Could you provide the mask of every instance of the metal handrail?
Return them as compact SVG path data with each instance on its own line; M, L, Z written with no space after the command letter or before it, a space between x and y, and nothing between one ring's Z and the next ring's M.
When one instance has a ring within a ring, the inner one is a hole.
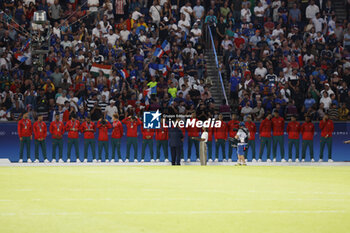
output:
M226 103L227 105L228 103L228 102L225 89L221 73L218 60L216 51L213 38L211 30L209 25L207 25L207 31L209 32L209 36L211 43L212 50L214 54L216 64L217 70L218 68L218 73L222 88L222 89Z

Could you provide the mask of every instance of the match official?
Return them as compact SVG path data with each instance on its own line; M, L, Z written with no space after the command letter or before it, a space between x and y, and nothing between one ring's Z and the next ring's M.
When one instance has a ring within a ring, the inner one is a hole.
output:
M178 127L173 127L169 129L169 144L171 151L172 161L172 165L180 165L181 153L182 147L183 149L183 144L184 136L182 130ZM176 120L179 121L179 119Z

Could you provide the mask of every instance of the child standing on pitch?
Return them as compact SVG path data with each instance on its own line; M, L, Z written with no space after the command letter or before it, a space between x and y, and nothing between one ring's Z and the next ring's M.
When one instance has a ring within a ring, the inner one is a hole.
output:
M244 156L247 145L248 144L249 132L247 128L245 128L245 126L244 122L241 122L239 125L239 129L235 137L238 141L237 149L238 161L237 165L246 165L245 158Z

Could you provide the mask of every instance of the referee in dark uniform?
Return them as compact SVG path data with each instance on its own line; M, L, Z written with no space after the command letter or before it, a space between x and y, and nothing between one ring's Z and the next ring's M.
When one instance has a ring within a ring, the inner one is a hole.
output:
M183 144L184 136L180 128L179 127L175 127L173 128L169 128L169 145L171 150L172 164L173 165L180 165L181 153L181 152L183 148ZM178 118L177 121L179 120Z

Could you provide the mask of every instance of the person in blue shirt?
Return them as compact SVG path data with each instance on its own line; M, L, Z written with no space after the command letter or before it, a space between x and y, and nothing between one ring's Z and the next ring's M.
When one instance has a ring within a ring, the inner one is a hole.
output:
M173 127L169 128L169 144L171 151L172 163L173 167L175 165L180 165L181 152L183 148L183 144L184 136L180 128L178 127ZM178 122L179 120L180 119L175 120Z
M239 84L241 80L241 77L239 77L237 72L235 69L234 74L230 79L230 95L231 99L236 100L238 99L238 94Z

